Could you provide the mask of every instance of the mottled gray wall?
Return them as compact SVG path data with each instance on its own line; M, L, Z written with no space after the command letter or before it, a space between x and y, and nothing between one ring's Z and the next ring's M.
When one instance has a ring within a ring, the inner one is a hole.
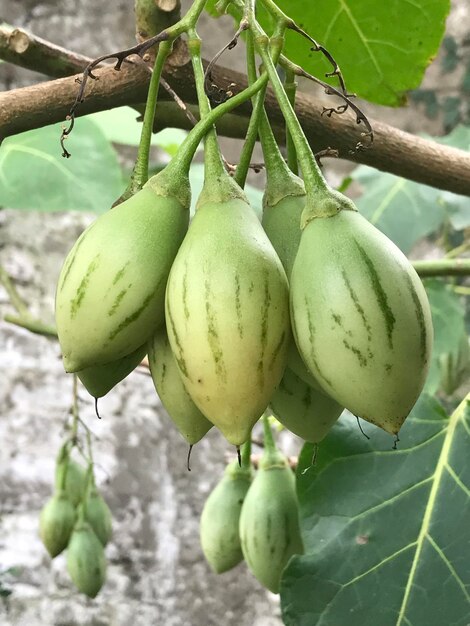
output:
M191 474L185 468L186 447L160 407L148 377L135 372L101 403L102 421L97 420L86 394L82 392L81 415L96 435L95 451L99 484L114 513L115 533L107 552L109 564L108 582L95 602L86 600L75 592L65 572L65 562L62 556L51 562L37 536L38 513L51 491L55 456L63 436L63 426L71 404L71 379L63 373L57 343L0 322L0 569L19 565L20 575L6 579L14 591L7 604L0 604L0 624L7 626L129 626L280 626L278 599L264 590L241 566L219 578L212 574L202 558L198 535L198 520L205 498L221 474L229 447L214 431L194 450ZM0 215L0 262L9 272L33 310L45 320L52 320L54 286L64 255L91 217L77 214L48 215L1 210ZM89 0L0 0L0 16L9 23L30 28L38 35L92 56L126 46L134 40L131 0L112 3ZM440 120L429 122L416 108L398 112L370 107L372 113L408 129L440 132ZM4 65L0 66L1 89L27 84L43 77ZM213 24L201 25L201 34L207 36L207 57L229 38L228 21L225 28L215 30ZM463 37L469 15L468 3L456 0L449 25L455 35ZM431 86L443 82L437 64L428 73L426 85ZM292 454L299 448L298 440L284 436L285 451ZM0 312L11 311L5 293L0 287ZM225 144L232 159L236 144Z

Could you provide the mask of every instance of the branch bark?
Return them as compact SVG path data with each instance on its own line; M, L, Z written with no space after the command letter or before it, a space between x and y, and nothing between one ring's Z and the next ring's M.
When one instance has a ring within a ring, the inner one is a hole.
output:
M348 154L361 138L360 129L348 115L330 117L322 116L323 105L314 97L298 92L296 112L314 151L318 152L329 147L337 149L340 157L377 168L415 181L464 195L470 195L470 153L415 136L378 121L372 121L376 140L370 149L352 155ZM69 77L0 94L0 139L45 125L65 120L77 90L76 77ZM139 58L137 63L126 63L119 73L108 67L98 70L99 81L90 81L84 103L78 108L77 115L83 115L124 105L139 105L145 100L150 76ZM164 76L181 98L190 105L197 102L194 82L190 63L180 65L168 64ZM219 133L243 138L252 106L247 103L234 112L240 121L235 127L223 120L218 126ZM246 76L227 68L217 67L213 73L214 80L223 87L235 83L234 93L246 87ZM272 91L267 91L266 106L279 140L284 141L284 121ZM176 113L176 106L161 107L157 125L161 128L166 124L165 111L172 111L172 119ZM168 96L162 91L158 99L168 101Z
M90 59L83 55L78 54L44 40L20 28L15 28L3 22L0 26L0 58L7 62L17 65L24 68L54 77L65 77L82 71Z

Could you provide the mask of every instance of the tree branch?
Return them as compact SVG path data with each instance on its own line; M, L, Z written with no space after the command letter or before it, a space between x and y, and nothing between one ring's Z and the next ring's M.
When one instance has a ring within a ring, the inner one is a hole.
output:
M56 78L68 76L81 72L90 60L85 56L75 53L44 40L20 28L15 28L3 22L0 26L0 58L9 63Z
M466 276L470 275L470 259L440 259L438 260L428 260L414 261L413 266L421 278L432 277L444 275L451 276Z
M351 157L349 153L361 138L360 129L346 116L322 117L323 105L314 97L298 92L296 106L296 112L314 151L319 152L329 147L337 149L340 157L362 163L418 182L465 195L470 195L470 153L415 136L378 121L372 121L376 139L370 149L358 152ZM76 77L69 77L0 94L0 140L14 134L64 120L76 95ZM81 115L125 105L138 105L145 101L149 77L140 59L136 64L126 64L119 73L108 67L96 71L101 80L90 81L84 102L78 109L77 114ZM185 102L195 105L197 101L192 71L189 62L182 65L167 64L165 78ZM237 109L235 114L242 121L234 127L222 121L218 126L219 133L243 138L252 106L247 103ZM214 82L223 86L235 83L234 93L246 87L246 76L226 68L216 67L213 72ZM267 91L266 106L279 140L284 141L284 121L272 91ZM159 128L166 126L165 112L174 119L176 107L161 107L157 124ZM160 102L169 98L163 91L159 96Z

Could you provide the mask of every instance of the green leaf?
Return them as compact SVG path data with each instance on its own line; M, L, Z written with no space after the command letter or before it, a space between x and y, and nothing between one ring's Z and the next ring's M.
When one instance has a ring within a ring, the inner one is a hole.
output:
M315 467L303 472L310 465L313 449L311 444L305 445L300 456L297 479L302 533L306 554L292 559L285 570L281 586L281 603L285 626L455 626L467 626L470 613L470 561L468 554L470 531L467 514L470 504L470 466L467 461L470 442L470 396L463 402L448 420L441 406L433 399L423 395L403 426L398 450L392 450L390 437L371 426L367 431L373 436L369 442L361 435L352 416L343 417L320 446Z
M352 172L351 177L359 183L363 190L362 196L355 201L362 214L366 217L401 248L407 254L418 240L439 229L446 218L455 230L461 230L470 226L470 198L434 188L365 166L360 166ZM438 142L470 152L470 127L458 126L445 137L432 138Z
M278 0L277 4L305 30L320 43L324 45L335 58L342 70L349 90L370 101L391 106L402 105L406 99L406 92L420 85L425 69L435 56L444 33L446 17L450 8L450 0L395 0L391 2L379 2L375 0L317 0L310 2L300 2L296 0ZM285 54L308 71L322 78L331 67L322 60L319 54L311 51L309 43L294 33L288 33Z
M68 159L62 157L59 141L61 130L60 124L45 127L8 138L3 142L0 152L0 205L8 208L51 211L79 210L101 212L106 211L124 190L121 171L116 154L109 142L99 129L92 121L83 118L76 121L74 132L68 139L68 147L73 156Z
M131 108L126 106L96 113L89 115L88 118L95 122L99 127L108 140L114 143L139 147L142 126L141 122L137 121L139 116L138 112ZM175 154L178 148L187 135L187 132L181 129L173 128L167 128L155 134L152 138L152 145L157 146L164 150L171 156Z
M462 350L462 343L466 339L465 316L465 311L460 297L453 291L452 286L441 280L426 280L425 285L431 309L434 332L434 339L431 364L425 388L429 394L434 394L441 387L441 380L445 372L441 371L445 360L450 357L450 361L456 363Z
M362 186L364 192L355 202L363 215L400 247L405 254L409 252L415 243L420 239L436 231L443 223L445 216L445 211L440 199L443 192L428 186L413 182L388 173L384 173L367 166L360 166L350 175Z

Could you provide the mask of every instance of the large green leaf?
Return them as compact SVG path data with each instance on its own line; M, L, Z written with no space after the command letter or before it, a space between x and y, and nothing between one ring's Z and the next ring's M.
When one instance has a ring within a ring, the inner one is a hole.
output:
M399 246L407 254L418 240L439 229L446 218L455 230L461 230L470 226L470 198L434 188L365 166L358 166L350 176L362 186L363 192L356 202L361 212L375 225ZM470 127L458 126L446 137L433 138L438 142L465 150L470 151Z
M101 212L107 210L123 191L123 183L121 171L116 154L109 142L96 125L91 120L77 119L74 131L68 140L68 147L72 153L72 157L68 159L62 157L59 142L62 126L58 124L27 132L5 139L0 148L0 205L8 208L47 211L81 210Z
M433 394L441 388L441 381L448 378L447 367L452 364L455 370L454 375L458 377L457 365L461 359L467 357L468 351L461 354L464 349L467 335L465 325L465 310L460 297L456 294L451 285L441 280L425 280L425 285L430 304L434 331L434 339L431 365L425 388L428 393ZM459 386L457 380L455 386Z
M344 417L320 446L316 466L303 473L311 463L312 445L305 445L299 461L298 488L302 532L307 554L292 559L284 573L281 588L281 599L284 623L289 626L467 626L470 622L470 466L468 459L470 444L470 396L466 399L449 419L436 401L423 395L404 425L398 450L392 450L390 437L371 426L367 431L373 436L369 442L362 437L352 416Z
M403 104L407 91L420 85L425 70L436 54L445 30L445 20L450 8L450 0L393 0L386 2L375 0L316 0L301 2L297 0L277 0L277 4L305 30L320 43L327 47L341 67L349 89L365 99L381 104L394 106ZM308 41L293 33L288 33L285 52L291 59L320 78L332 68L316 53L312 52ZM260 17L264 26L269 30L271 25L264 12L260 10ZM213 13L215 0L209 0L208 10Z
M352 174L353 179L359 182L364 192L355 202L363 215L398 245L404 253L408 253L417 241L437 230L442 224L445 217L445 211L440 199L441 192L431 187L420 184L365 166L360 166Z

